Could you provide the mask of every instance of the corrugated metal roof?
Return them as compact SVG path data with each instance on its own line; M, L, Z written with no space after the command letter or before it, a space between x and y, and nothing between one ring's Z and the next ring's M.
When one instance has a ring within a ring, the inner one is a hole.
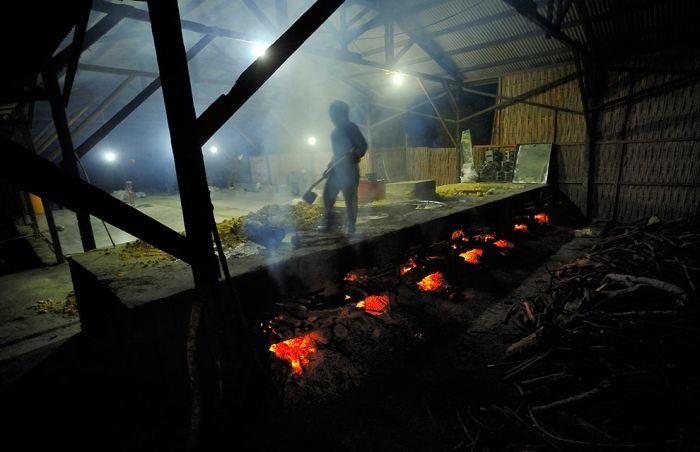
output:
M328 90L328 81L348 74L356 83L380 94L385 91L389 78L385 67L384 32L381 11L390 11L384 18L394 22L395 54L402 53L401 59L392 66L397 69L448 78L452 77L445 68L452 64L466 81L494 78L515 72L573 62L573 53L556 38L546 39L544 31L502 0L363 0L346 2L343 20L354 21L349 30L357 30L370 21L376 25L343 45L341 13L337 13L329 20L329 24L316 32L302 48L303 57L294 57L282 67L278 78L300 68L315 76L295 77L294 83L307 85L316 83ZM309 7L310 0L287 0L287 18L279 17L273 0L255 1L258 7L278 29L270 30L242 0L180 0L182 19L232 31L245 38L218 37L190 63L192 79L202 103L228 90L237 77L253 60L249 52L255 41L271 42ZM591 28L600 50L610 52L635 46L674 45L697 28L699 8L697 0L583 0L592 21ZM149 23L125 18L82 55L81 63L156 73L157 69ZM69 114L98 103L124 77L80 70L69 107ZM562 20L561 32L587 47L591 45L584 20L574 3ZM364 66L328 54L341 50L361 55ZM125 100L150 81L149 77L139 75L131 88L124 92ZM185 31L184 36L188 47L202 37L201 32ZM414 42L404 53L403 46L422 36L430 41L424 46ZM536 4L541 15L547 13L547 0L538 0ZM406 97L421 92L415 83L405 89ZM128 6L143 11L147 8L146 2L130 2ZM94 24L106 14L94 11L89 24ZM443 55L442 65L426 50ZM121 0L108 0L116 6L126 6ZM101 98L96 93L97 86L102 86ZM114 106L122 105L125 101L121 98ZM50 114L43 112L44 117L50 120ZM36 116L43 117L40 107ZM372 9L374 3L383 6Z

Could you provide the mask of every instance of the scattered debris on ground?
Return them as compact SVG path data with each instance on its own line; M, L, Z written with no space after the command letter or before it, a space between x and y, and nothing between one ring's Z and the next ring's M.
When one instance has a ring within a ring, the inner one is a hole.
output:
M64 300L55 300L50 298L41 300L39 300L28 308L38 314L44 314L49 313L60 314L66 317L74 317L78 316L78 311L76 298L74 292L70 291Z
M640 223L615 227L584 256L559 268L551 269L549 285L513 304L503 324L519 323L524 335L505 349L505 362L492 364L501 369L503 382L511 391L487 406L467 407L459 421L464 431L466 447L482 449L533 447L570 450L608 449L691 450L699 445L697 404L700 400L700 383L694 370L700 336L700 311L697 288L700 283L700 232L680 222L663 223L654 217Z

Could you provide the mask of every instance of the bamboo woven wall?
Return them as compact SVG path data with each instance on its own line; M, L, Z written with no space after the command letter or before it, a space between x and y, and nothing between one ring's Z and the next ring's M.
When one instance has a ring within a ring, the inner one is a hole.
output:
M596 148L594 214L623 221L629 221L654 215L664 219L686 218L694 222L700 221L700 198L698 194L700 183L700 124L700 83L682 83L663 90L664 85L676 83L680 77L666 74L630 75L626 73L611 73L607 81L608 89L603 104L622 99L620 103L602 112L598 126L601 139ZM629 102L624 97L631 93L638 97Z
M459 152L454 148L406 148L393 148L371 149L360 162L360 173L363 177L370 173L375 173L377 177L392 182L408 180L434 179L437 185L451 184L459 181ZM306 170L307 177L310 182L318 178L326 168L331 157L330 153L324 152L297 154L272 154L267 157L254 157L250 159L251 178L255 182L268 183L268 160L271 183L281 185L286 183L288 174L292 171Z
M582 142L585 137L585 123L582 115L559 111L526 104L516 104L496 111L495 116L492 143L507 145L530 143L567 143ZM563 77L575 71L574 66L566 65L539 71L511 75L502 77L499 84L499 96L514 97ZM576 80L567 83L526 100L578 111L583 111Z
M600 104L618 103L602 110L596 123L597 140L594 149L591 188L591 215L626 222L653 215L666 219L684 217L694 222L700 222L700 139L700 83L687 83L661 90L654 88L679 80L675 76L660 74L636 75L631 80L628 73L609 72L606 81L606 93ZM520 104L497 111L492 142L499 145L535 142L553 142L554 182L560 191L579 207L586 205L585 168L585 125L582 116L559 112L556 116L556 131L554 127L554 111ZM553 69L502 77L499 87L499 95L513 96L552 81L573 71L573 67L562 66ZM573 81L529 100L580 110L581 106L577 83ZM636 62L641 65L654 67L652 62ZM631 103L625 99L631 92L634 96Z

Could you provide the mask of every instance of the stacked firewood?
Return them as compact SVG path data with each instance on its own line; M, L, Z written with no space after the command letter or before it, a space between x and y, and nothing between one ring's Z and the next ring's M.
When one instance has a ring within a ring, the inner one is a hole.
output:
M485 415L499 418L523 433L520 444L535 444L556 449L575 450L639 448L653 450L697 447L699 443L693 436L699 418L695 405L700 399L700 381L694 372L700 339L700 320L697 288L700 283L700 233L682 222L663 223L653 217L637 224L615 227L583 257L556 270L548 270L551 277L548 288L521 301L522 317L531 333L507 347L503 379L515 390L508 400L490 407Z

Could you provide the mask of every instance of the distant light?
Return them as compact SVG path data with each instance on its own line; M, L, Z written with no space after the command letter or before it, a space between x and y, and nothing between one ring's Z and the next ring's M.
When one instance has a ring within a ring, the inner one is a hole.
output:
M268 48L269 48L269 44L263 43L254 43L252 51L253 55L257 60L257 58L261 58L265 56Z
M115 162L117 158L117 154L115 152L111 151L108 151L104 153L104 160L110 163Z
M312 136L309 136L307 140L308 145L312 146L316 145L317 141L316 137Z
M402 73L397 73L399 72L392 74L392 83L397 86L399 86L403 84L405 77L406 76Z
M216 154L218 151L218 147L214 145L210 146L209 150L212 154Z

